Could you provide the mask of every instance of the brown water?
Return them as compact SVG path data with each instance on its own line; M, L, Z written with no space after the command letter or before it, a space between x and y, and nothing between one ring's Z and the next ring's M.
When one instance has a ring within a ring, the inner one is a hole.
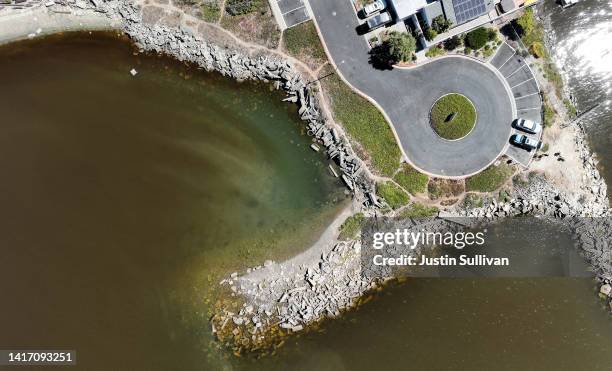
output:
M311 151L294 106L280 102L281 94L262 84L238 83L163 58L135 54L130 44L113 36L79 34L0 47L0 250L0 291L2 295L0 323L0 348L75 348L81 370L178 370L216 369L221 359L230 355L212 348L208 318L210 287L215 287L220 277L240 267L294 254L313 241L338 210L344 197L342 185L328 174L324 157ZM133 67L139 72L135 78L129 74Z

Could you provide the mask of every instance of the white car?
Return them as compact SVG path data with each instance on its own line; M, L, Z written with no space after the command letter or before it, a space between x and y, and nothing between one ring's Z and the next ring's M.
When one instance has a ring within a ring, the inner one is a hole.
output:
M542 128L541 124L538 123L531 120L523 119L520 118L515 120L515 127L518 129L534 134L541 132Z
M370 16L385 9L386 8L386 4L384 0L375 0L375 1L364 6L363 11L363 17L365 18Z
M520 134L514 134L511 138L511 142L516 145L520 147L522 147L530 151L534 149L538 149L542 147L542 142L528 137L526 135Z
M390 22L391 21L391 17L389 13L387 12L383 12L385 13L380 13L380 14L367 20L367 25L369 30L372 30L380 27Z

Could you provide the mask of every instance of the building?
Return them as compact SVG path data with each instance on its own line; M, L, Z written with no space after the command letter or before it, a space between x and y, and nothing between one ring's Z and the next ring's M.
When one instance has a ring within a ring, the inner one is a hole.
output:
M405 21L412 17L413 19L417 18L422 27L429 27L435 17L442 16L451 22L453 26L460 25L490 12L495 7L495 0L394 0L388 0L390 9L398 21Z

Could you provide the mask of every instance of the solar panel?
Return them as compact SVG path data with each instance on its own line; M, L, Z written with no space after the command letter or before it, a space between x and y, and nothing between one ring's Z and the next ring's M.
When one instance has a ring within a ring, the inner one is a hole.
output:
M453 6L457 23L460 24L475 18L485 13L486 11L486 7L483 0L453 0Z

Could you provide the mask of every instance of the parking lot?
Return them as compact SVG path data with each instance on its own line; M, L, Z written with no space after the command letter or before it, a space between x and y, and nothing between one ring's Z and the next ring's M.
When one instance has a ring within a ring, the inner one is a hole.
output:
M287 28L291 27L304 22L310 19L310 15L304 3L304 0L277 0L277 3Z
M516 105L518 118L528 119L537 122L542 123L542 104L539 86L531 70L525 62L523 57L516 52L516 50L506 43L503 43L498 50L490 62L503 75L511 89ZM511 145L506 152L506 155L525 166L528 166L532 159L535 151L530 152L524 149ZM535 134L530 134L513 129L512 134L518 133L526 135L540 141L541 133Z

